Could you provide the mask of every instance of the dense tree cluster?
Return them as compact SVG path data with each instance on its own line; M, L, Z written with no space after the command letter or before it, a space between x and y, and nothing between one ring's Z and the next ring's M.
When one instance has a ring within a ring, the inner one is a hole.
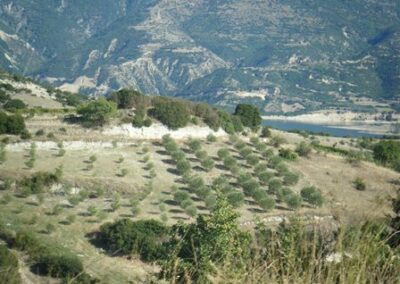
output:
M390 140L386 141L381 141L374 145L373 147L373 151L374 159L380 163L384 165L392 167L398 171L400 171L400 142Z
M139 255L144 260L153 260L162 257L162 249L161 242L165 237L169 230L161 223L155 220L142 220L134 222L128 219L123 219L113 223L107 223L101 226L98 238L102 245L105 246L108 251L113 254L125 254L123 255L132 254Z
M152 115L162 123L171 129L176 129L184 127L188 124L190 120L190 116L189 111L187 107L183 102L179 101L174 101L170 99L166 99L158 96L158 99L154 100L153 105Z
M235 112L234 114L239 117L240 117L242 124L245 126L253 129L259 127L262 121L258 108L252 105L248 104L238 104L236 107Z
M91 126L102 126L115 114L116 110L116 104L113 102L109 102L101 97L100 99L93 101L87 103L79 106L77 112L81 117L82 122L86 125Z
M21 115L17 114L12 115L8 115L4 112L0 112L0 134L12 134L16 135L24 133L26 131L24 119Z

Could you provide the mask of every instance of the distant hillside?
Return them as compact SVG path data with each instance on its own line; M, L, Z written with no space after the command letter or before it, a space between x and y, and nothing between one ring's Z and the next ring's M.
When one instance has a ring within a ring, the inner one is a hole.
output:
M14 0L0 4L0 65L7 70L36 77L55 84L66 91L102 94L124 87L131 87L150 94L174 95L231 107L241 101L256 103L267 113L287 113L334 107L351 108L363 111L373 110L374 104L356 104L355 98L368 97L397 106L400 95L400 5L397 0L356 0L352 1L312 0L307 2L288 0L283 1L253 0L196 1L138 0L50 1Z

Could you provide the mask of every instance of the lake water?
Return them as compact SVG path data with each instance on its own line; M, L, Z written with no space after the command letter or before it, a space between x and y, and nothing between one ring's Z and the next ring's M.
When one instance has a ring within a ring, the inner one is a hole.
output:
M333 126L334 125L310 124L306 123L289 121L279 120L264 120L263 123L264 126L269 126L276 129L288 131L293 130L303 130L317 133L320 132L328 133L332 136L341 137L381 137L382 135L377 134L373 134L360 130L346 129Z

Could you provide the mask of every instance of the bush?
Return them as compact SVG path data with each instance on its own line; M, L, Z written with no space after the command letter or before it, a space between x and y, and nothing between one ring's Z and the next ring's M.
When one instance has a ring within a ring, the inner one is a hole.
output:
M219 149L217 153L217 154L220 159L224 159L230 155L230 153L229 149L225 148L221 148L223 149Z
M176 203L180 204L185 200L191 199L190 198L190 196L188 192L186 191L180 190L175 192L173 197L175 202L178 202Z
M48 249L41 253L38 258L36 263L33 268L33 271L36 271L41 274L59 278L73 277L83 273L83 265L81 260L75 255L53 249Z
M347 154L346 159L347 162L354 165L359 165L361 161L363 158L363 153L360 151L349 150Z
M266 138L271 137L272 134L270 128L266 126L265 125L262 129L261 133L261 137Z
M240 149L240 153L241 157L245 158L254 152L252 150L251 148L246 146L247 147L242 147L244 148Z
M282 187L282 183L281 180L280 180L276 178L272 179L271 179L268 184L269 192L275 194L277 194Z
M217 140L216 136L211 133L207 136L207 141L211 143L218 141Z
M266 211L270 211L274 209L276 204L275 205L275 200L269 197L267 197L260 199L258 202L259 206Z
M175 162L176 163L180 161L186 160L185 159L185 154L182 150L178 150L176 151L171 153L171 156L172 158Z
M48 187L55 183L59 182L59 180L56 174L43 172L38 172L33 175L29 178L25 178L20 181L17 185L22 188L26 189L29 194L34 194L41 193L45 187Z
M298 155L304 157L308 157L310 154L312 150L312 149L311 145L303 141L301 143L297 145L296 150L295 150Z
M263 172L261 172L257 174L257 176L259 179L261 183L266 184L270 181L269 180L273 177L273 174L269 172L265 171Z
M116 112L116 104L112 102L109 102L103 98L99 99L79 106L77 110L77 114L81 115L82 121L85 125L90 126L101 126L108 122L108 121Z
M246 159L247 164L252 165L250 166L254 166L258 164L259 163L259 159L257 155L253 154L251 154L247 156Z
M299 179L299 175L295 173L289 172L285 172L283 176L283 181L284 185L296 185L298 183Z
M359 178L356 178L353 182L354 188L360 191L365 191L366 189L366 185L365 181L361 178L357 177Z
M234 190L234 191L231 192L226 196L228 201L234 208L238 208L243 205L244 201L244 195L242 192Z
M380 163L387 166L398 167L400 171L400 167L397 166L400 164L400 142L389 140L391 141L381 141L374 145L373 150L373 155L375 160Z
M192 217L195 217L197 214L197 210L196 206L192 205L188 206L185 209L185 213Z
M9 134L18 135L24 133L26 130L24 119L21 115L17 114L12 115L8 116L8 115L2 112L0 112L0 134Z
M208 155L206 151L202 150L199 150L195 152L196 159L197 158L201 160L203 160L208 157L206 156Z
M22 100L16 99L12 99L10 100L4 104L3 108L9 111L15 111L19 109L23 109L27 108L27 106Z
M201 165L207 172L211 171L214 167L214 165L215 165L213 160L212 159L208 157L201 161Z
M253 129L259 127L262 121L258 108L252 105L246 104L238 104L236 107L234 115L239 116L242 123L245 126Z
M279 156L287 160L291 161L295 161L297 158L297 157L296 153L289 149L280 149L279 152Z
M10 252L6 246L2 245L0 245L0 277L1 275L0 283L9 284L17 284L22 283L21 280L19 272L19 265L17 257L12 253Z
M191 139L191 137L187 143L189 147L192 151L193 152L199 151L201 148L201 143L200 141L196 139Z
M237 165L236 159L232 157L229 156L225 158L223 162L225 167L228 169L230 169Z
M139 255L143 260L150 261L160 258L163 254L163 249L160 242L166 237L168 230L161 222L154 220L142 220L134 222L128 219L123 219L112 223L107 223L101 226L98 238L100 242L104 245L109 252L113 253L117 252L124 255L135 254Z
M323 205L324 201L323 197L320 191L315 188L316 187L310 186L312 187L306 187L301 190L301 196L304 200L317 207L321 207Z
M162 123L171 129L178 129L187 125L190 120L189 112L187 106L183 102L162 98L158 98L154 104L154 108L152 111L152 115Z
M288 207L293 210L296 210L300 208L302 203L302 198L299 196L295 194L289 194L284 197L284 200Z
M232 121L231 115L228 113L224 111L218 111L219 120L221 128L226 132L226 133L231 134L235 133L235 127Z
M287 143L286 139L284 137L278 136L273 136L272 138L271 136L270 143L271 145L277 148L278 147L282 145L283 144Z
M187 173L191 170L191 166L189 161L185 160L180 160L179 162L178 160L176 167L180 175L183 175Z
M129 89L122 89L118 91L111 94L110 99L112 101L121 109L126 109L143 105L146 105L146 103L149 99L147 98L142 94L138 91Z
M257 180L253 179L250 179L242 184L243 190L245 195L248 196L253 196L256 191L260 189L260 185Z

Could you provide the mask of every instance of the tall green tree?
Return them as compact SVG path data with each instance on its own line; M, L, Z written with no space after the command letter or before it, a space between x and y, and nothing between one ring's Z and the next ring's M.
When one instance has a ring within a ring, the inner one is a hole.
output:
M90 126L92 125L97 126L101 126L108 122L111 117L116 113L117 108L115 102L110 102L103 98L84 104L78 107L77 112L82 117L82 121L86 124Z
M235 111L234 115L239 116L241 121L244 126L249 127L253 129L259 127L262 121L262 119L259 111L257 107L254 106L249 104L238 104Z

